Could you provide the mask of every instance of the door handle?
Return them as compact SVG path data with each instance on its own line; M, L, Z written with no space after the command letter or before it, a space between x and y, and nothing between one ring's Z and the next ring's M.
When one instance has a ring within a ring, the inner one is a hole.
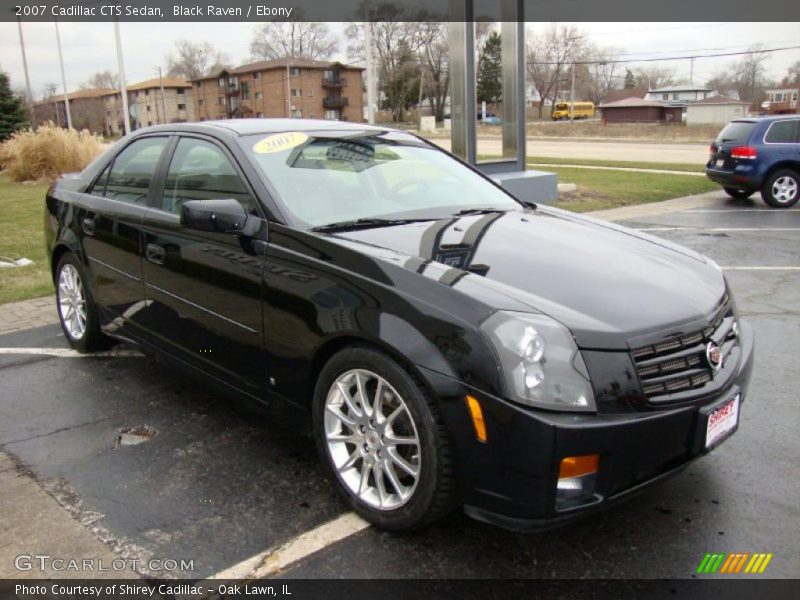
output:
M89 236L93 236L95 232L95 221L90 218L84 218L82 221L82 229L85 234Z
M155 244L147 244L146 249L146 259L154 264L163 265L165 261L165 257L166 253L164 248Z

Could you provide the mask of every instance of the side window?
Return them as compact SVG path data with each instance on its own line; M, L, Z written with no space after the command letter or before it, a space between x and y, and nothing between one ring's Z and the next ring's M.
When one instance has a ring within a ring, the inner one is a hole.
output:
M165 181L161 209L179 215L183 203L192 200L221 199L235 199L241 203L250 214L257 214L255 203L238 173L223 151L212 143L193 138L181 138L176 148Z
M109 173L111 169L113 162L105 168L101 174L97 179L91 189L90 194L97 196L105 196L107 182Z
M121 201L144 205L146 204L149 186L160 157L169 139L165 137L143 138L134 142L127 147L118 155L111 166L108 176L104 195L108 198Z
M765 141L768 143L793 143L796 138L796 127L797 121L785 120L787 121L777 121L772 123L768 131Z

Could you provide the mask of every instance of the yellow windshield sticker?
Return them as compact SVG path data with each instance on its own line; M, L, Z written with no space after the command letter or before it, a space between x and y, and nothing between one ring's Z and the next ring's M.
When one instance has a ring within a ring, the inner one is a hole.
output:
M302 144L308 139L307 135L301 132L285 132L287 133L274 134L262 139L253 146L253 151L258 154L266 154L279 152L293 148Z

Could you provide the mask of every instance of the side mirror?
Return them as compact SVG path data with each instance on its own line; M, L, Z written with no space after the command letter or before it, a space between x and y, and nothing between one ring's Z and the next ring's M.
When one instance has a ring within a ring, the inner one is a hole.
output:
M181 208L180 223L188 228L203 231L238 234L243 233L248 229L247 225L250 218L243 206L237 201L233 199L219 199L217 200L193 200L185 202Z

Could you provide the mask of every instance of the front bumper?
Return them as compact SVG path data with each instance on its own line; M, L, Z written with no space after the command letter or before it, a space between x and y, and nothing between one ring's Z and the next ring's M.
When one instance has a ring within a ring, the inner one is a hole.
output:
M487 395L459 381L426 370L422 373L440 400L440 407L456 450L456 466L466 512L475 518L514 530L533 531L547 529L587 516L629 497L645 487L674 475L704 453L705 411L739 394L744 402L753 364L753 330L742 320L740 336L741 355L737 371L725 388L702 404L641 412L614 414L551 413L524 408L501 398ZM567 510L556 510L556 486L561 458L599 453L600 464L595 487L595 498L591 503ZM486 444L477 440L464 400L468 392L480 401L487 432Z

